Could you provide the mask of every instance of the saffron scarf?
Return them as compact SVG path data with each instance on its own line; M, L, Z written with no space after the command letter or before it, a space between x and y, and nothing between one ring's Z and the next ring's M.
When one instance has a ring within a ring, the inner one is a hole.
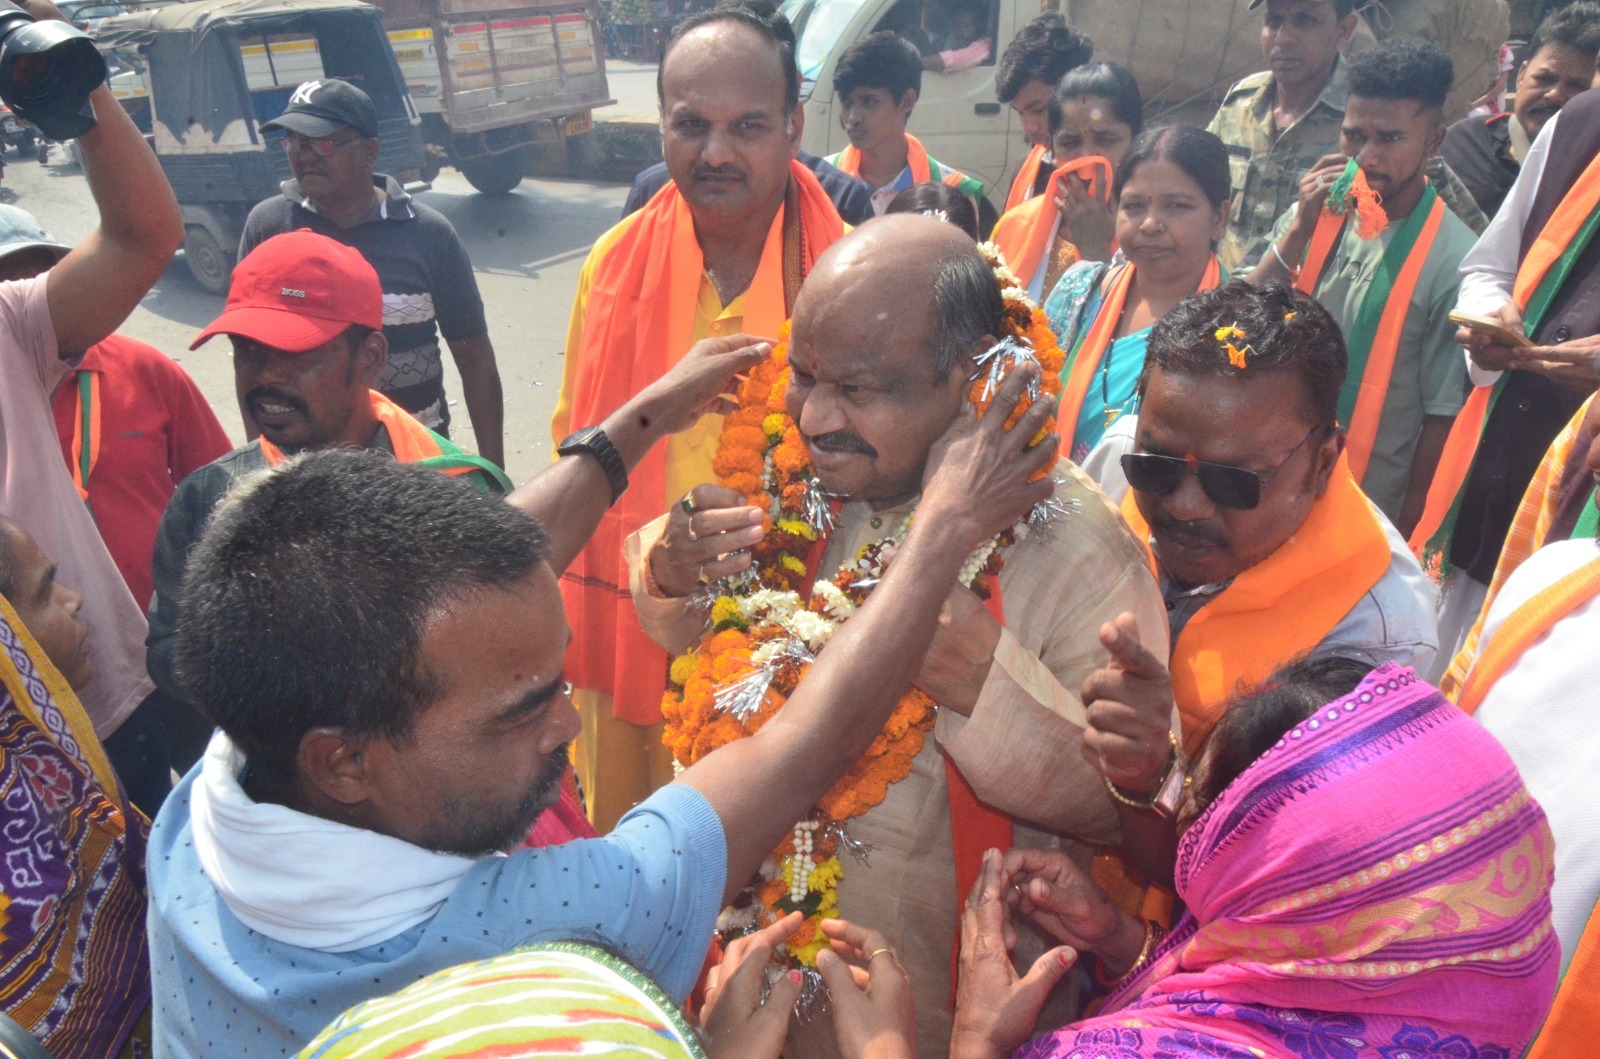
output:
M1072 175L1081 176L1092 185L1098 180L1108 201L1112 182L1112 164L1101 156L1088 156L1072 160L1056 168L1051 175L1044 193L1008 210L998 221L991 236L1023 286L1029 288L1037 270L1047 266L1047 252L1060 215L1055 203L1061 181Z
M514 486L498 466L460 448L420 423L409 413L378 391L369 391L372 411L387 433L395 459L402 463L416 463L452 476L477 475L473 485L486 492L509 493ZM276 467L286 460L285 454L263 436L259 441L262 454L270 466Z
M698 1038L672 1001L647 977L627 963L597 947L570 941L537 945L437 972L394 994L364 1002L343 1013L299 1053L299 1059L399 1059L425 1055L492 1057L576 1055L623 1055L648 1059L706 1059Z
M1399 350L1399 342L1420 275L1430 253L1446 208L1430 182L1415 210L1398 226L1363 296L1355 319L1345 330L1350 363L1338 404L1338 420L1347 426L1347 446L1352 474L1359 481L1363 478L1378 431L1382 411ZM1313 297L1329 262L1353 218L1353 213L1341 218L1326 208L1319 218L1307 251L1306 263L1294 285L1299 290Z
M1586 453L1594 438L1584 428L1594 397L1589 398L1579 409L1551 444L1531 480L1512 521L1482 607L1462 647L1439 682L1440 691L1453 700L1458 700L1462 685L1477 656L1486 615L1507 579L1530 557L1558 533L1575 504L1579 510L1567 539L1595 537L1600 524L1593 478L1586 465ZM1580 504L1576 502L1586 493L1588 499Z
M1045 146L1036 144L1032 146L1023 161L1009 191L1004 209L1008 212L1035 197L1033 190L1037 182L1039 173L1049 152Z
M1458 703L1464 714L1473 715L1492 686L1506 674L1526 649L1548 632L1555 624L1578 607L1600 594L1600 559L1595 559L1542 590L1510 613L1474 663L1462 687Z
M1178 637L1169 663L1175 700L1181 715L1185 753L1194 758L1237 689L1261 683L1277 668L1317 647L1383 575L1390 565L1390 548L1376 512L1351 475L1346 457L1341 455L1322 497L1315 502L1302 526L1269 557L1240 574L1190 619ZM1138 540L1149 542L1150 532L1131 489L1122 503L1122 512Z
M963 186L971 179L959 171L942 167L937 178L933 175L933 164L927 151L918 138L909 133L904 133L907 146L907 166L911 171L913 183L917 184L937 181L969 194L973 193ZM832 164L849 175L860 179L861 152L855 147L849 144L835 158Z
M144 862L147 822L123 801L115 775L76 696L5 599L0 596L0 791L4 791L5 826L0 845L6 880L0 890L0 1008L42 1042L57 1059L105 1059L118 1053L150 1005L149 962L145 925Z
M594 272L577 355L581 360L573 393L572 423L598 424L667 371L690 347L704 263L689 207L671 183L638 212ZM567 657L567 674L575 685L613 695L616 717L643 726L661 721L660 696L665 685L667 655L645 635L634 609L623 553L623 541L667 508L665 446L657 445L632 469L629 490L606 513L584 550L560 578L569 621L577 635ZM774 337L787 317L801 281L824 250L843 234L843 221L809 169L791 161L789 194L771 224L755 278L745 293L744 331Z
M78 400L77 414L73 416L74 428L71 449L72 457L70 470L80 497L87 505L89 500L88 481L97 462L101 444L101 424L99 395L100 372L81 370L77 374L76 385Z
M1305 1059L1397 1059L1401 1056L1509 1057L1521 1054L1554 996L1560 953L1550 920L1554 837L1507 754L1493 738L1409 670L1391 663L1370 673L1354 691L1295 727L1232 782L1179 841L1175 881L1188 910L1139 975L1108 999L1104 1014L1023 1045L1014 1059L1295 1056Z
M1563 1059L1586 1054L1600 1035L1600 990L1595 989L1595 983L1600 980L1600 904L1585 927L1549 1014L1526 1059Z
M1533 336L1554 298L1560 291L1575 264L1600 228L1600 154L1587 165L1560 202L1521 261L1513 284L1513 302L1522 313L1525 333ZM1408 542L1429 572L1439 579L1450 571L1449 549L1464 491L1484 428L1505 384L1505 374L1491 387L1475 387L1453 424L1430 487L1422 517Z
M1131 263L1112 268L1101 281L1102 301L1089 329L1081 331L1068 354L1063 371L1064 380L1057 415L1057 428L1062 440L1061 453L1070 459L1076 429L1084 401L1105 354L1111 348L1135 274L1135 266ZM1216 256L1212 253L1195 291L1211 290L1220 282L1221 268Z

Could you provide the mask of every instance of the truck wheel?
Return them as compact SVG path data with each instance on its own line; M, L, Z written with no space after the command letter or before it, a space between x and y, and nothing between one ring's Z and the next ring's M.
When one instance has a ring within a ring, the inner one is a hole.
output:
M186 226L184 245L186 265L195 279L205 291L215 294L225 294L229 288L234 262L233 257L226 253L207 229L199 225Z
M524 149L517 148L497 155L486 156L460 162L458 167L471 185L480 192L487 194L507 194L516 188L521 182L526 171L527 159Z
M20 157L28 157L34 153L36 144L36 136L32 133L25 133L19 139L16 145L17 152Z

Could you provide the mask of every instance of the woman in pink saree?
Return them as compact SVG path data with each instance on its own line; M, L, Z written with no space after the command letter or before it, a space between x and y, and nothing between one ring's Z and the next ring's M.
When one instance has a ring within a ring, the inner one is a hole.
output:
M960 1007L951 1057L998 1056L1015 1047L1014 1059L1159 1059L1287 1057L1306 1059L1517 1059L1535 1034L1555 994L1559 953L1549 918L1553 841L1544 816L1499 743L1409 670L1391 664L1370 672L1350 693L1311 710L1271 704L1272 686L1238 706L1236 723L1219 728L1196 765L1191 823L1180 837L1175 883L1188 909L1164 942L1105 961L1118 971L1133 962L1095 1017L1019 1045L1032 1025L978 1017L964 1039ZM966 944L1003 935L1008 903L1043 912L1022 895L1076 892L1078 913L1056 914L1057 933L1083 953L1128 928L1064 859L1041 887L1038 857L1022 869L1016 852L990 861L968 906ZM985 995L966 976L1005 973L963 958L963 998Z

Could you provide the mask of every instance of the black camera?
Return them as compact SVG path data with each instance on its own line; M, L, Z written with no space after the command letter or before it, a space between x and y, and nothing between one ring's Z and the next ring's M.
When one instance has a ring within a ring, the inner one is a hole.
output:
M76 138L94 127L96 120L88 98L91 92L107 80L107 68L103 58L87 35L64 21L38 21L9 0L0 0L0 97L17 116L34 124L47 140L66 140Z

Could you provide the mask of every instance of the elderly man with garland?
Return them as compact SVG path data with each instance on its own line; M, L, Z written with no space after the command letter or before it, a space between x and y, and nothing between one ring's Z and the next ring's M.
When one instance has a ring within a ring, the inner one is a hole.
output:
M791 894L822 916L844 916L882 930L909 972L917 1005L919 1055L943 1055L949 1037L952 951L958 924L958 897L971 885L986 847L1038 842L1115 843L1119 837L1113 798L1083 753L1086 713L1078 689L1102 658L1096 630L1119 613L1132 611L1145 628L1164 629L1159 594L1140 546L1097 490L1075 467L1063 462L1054 478L1055 515L1049 527L974 558L944 605L939 631L915 678L924 708L904 699L898 721L800 829L798 852L817 864L808 887L794 884L795 863L787 868ZM1007 270L993 268L961 232L931 218L895 215L870 222L825 253L798 299L789 344L751 375L718 453L719 481L698 486L627 544L642 625L667 649L684 652L707 632L708 612L696 605L698 585L751 571L762 589L814 590L824 597L868 593L917 511L931 448L968 399L971 378L1001 335L1033 343L1052 390L1061 352ZM686 764L727 736L726 717L694 708L707 690L687 655L674 664L674 677L691 685L667 696L668 741ZM812 532L796 523L794 486L811 475L838 510L832 531ZM824 1019L798 1026L800 1055L830 1055ZM756 897L769 907L784 898L770 866ZM1077 990L1065 989L1049 1019L1070 1017ZM1047 948L1037 938L1023 938L1016 954L1022 963ZM805 926L790 944L802 956L817 941ZM735 598L711 608L723 628ZM766 459L773 468L766 485L753 470ZM850 857L853 842L871 845L868 857ZM700 647L702 656L722 646L715 636ZM1088 848L1073 844L1074 854L1087 863ZM847 839L826 825L842 821ZM905 292L888 302L884 289Z
M843 232L843 221L812 171L794 159L804 126L793 29L765 0L745 0L685 18L668 42L658 73L663 155L673 182L597 240L581 272L568 332L563 383L550 430L562 453L579 440L568 432L611 414L641 388L662 376L698 339L744 333L771 338L792 310L794 297L816 257ZM561 579L574 636L568 671L584 726L574 756L593 822L603 831L673 775L661 743L659 697L666 678L667 657L640 630L628 597L628 574L621 560L622 541L709 474L722 419L710 415L648 456L634 476L634 486L601 523L590 545Z

